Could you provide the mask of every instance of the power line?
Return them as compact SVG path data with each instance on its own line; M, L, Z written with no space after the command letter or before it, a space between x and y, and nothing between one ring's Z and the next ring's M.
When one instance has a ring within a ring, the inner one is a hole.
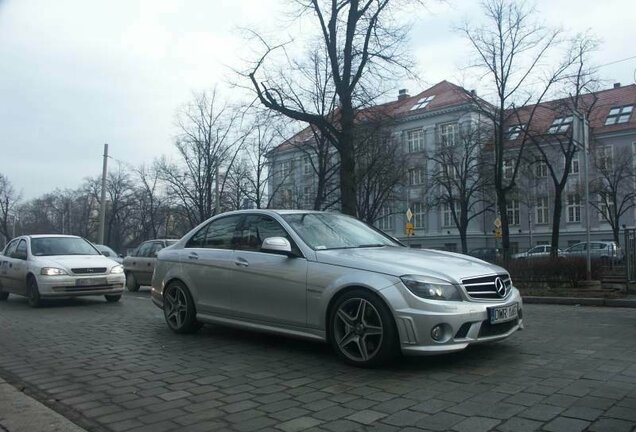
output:
M630 60L635 59L636 59L636 55L633 56L617 60L611 62L596 66L595 68L598 69L607 66L619 63Z

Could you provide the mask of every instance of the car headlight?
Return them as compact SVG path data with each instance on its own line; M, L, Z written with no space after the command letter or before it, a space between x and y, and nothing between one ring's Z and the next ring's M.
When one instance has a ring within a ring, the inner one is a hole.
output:
M454 301L461 301L461 297L456 286L447 281L430 277L417 275L405 275L400 278L404 284L412 293L418 297L426 299Z
M117 265L113 267L110 272L112 274L120 274L124 272L124 267L121 265Z
M64 270L59 268L49 267L43 267L41 270L41 275L52 276L67 275L68 273Z

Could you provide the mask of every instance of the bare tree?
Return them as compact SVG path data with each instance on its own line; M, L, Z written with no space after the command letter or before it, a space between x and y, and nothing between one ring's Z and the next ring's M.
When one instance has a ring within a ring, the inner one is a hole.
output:
M172 194L184 211L191 225L196 225L220 211L220 198L225 184L220 173L231 168L240 150L244 134L239 127L241 113L220 102L216 92L197 94L193 101L185 106L178 118L179 135L174 143L181 160L177 163L169 162L165 157L159 160L157 167Z
M265 47L265 53L256 63L248 75L259 100L265 106L290 118L311 124L337 149L340 161L340 186L341 208L345 214L355 215L357 208L357 188L354 126L357 110L373 101L382 83L381 78L388 77L394 78L397 69L409 64L403 52L407 28L401 23L391 22L392 12L403 3L396 0L344 0L339 2L323 0L305 0L297 2L301 7L301 14L312 17L318 29L318 45L324 48L326 64L329 68L329 79L330 91L337 100L337 109L326 114L307 105L297 103L299 94L313 92L313 87L304 81L294 82L289 86L264 70L264 64L271 53L282 46L273 47L260 38Z
M610 225L612 229L614 241L620 244L620 239L619 235L621 218L636 205L636 188L634 187L635 175L632 155L627 151L620 152L615 159L608 147L598 147L593 157L593 164L595 176L590 182L590 191L597 199L590 199L590 203Z
M492 165L484 151L485 145L490 141L492 131L487 125L478 123L473 125L460 125L458 137L448 140L440 140L440 144L428 158L434 165L430 171L430 179L427 189L431 192L428 206L438 208L445 207L449 209L452 220L459 232L463 254L468 252L467 239L467 233L470 222L486 212L492 211L493 201L487 193L487 187L492 185L492 177L489 169Z
M136 176L141 183L135 188L136 202L137 209L136 213L139 223L139 240L144 240L149 237L152 238L158 238L161 227L164 223L162 216L164 212L164 204L162 195L160 193L160 173L156 166L150 168L144 165L142 165L135 170Z
M510 251L509 222L507 212L509 194L515 193L515 182L528 138L525 128L521 131L520 138L513 149L506 146L507 134L506 126L514 123L518 113L518 108L533 103L526 116L527 124L532 124L536 113L536 108L551 88L561 77L568 65L559 65L548 72L541 66L552 49L557 46L559 31L549 29L539 24L534 10L529 8L526 3L520 1L500 0L485 0L483 6L486 22L480 26L465 25L459 29L471 44L476 58L474 66L483 71L482 77L493 83L495 88L494 105L489 104L478 98L473 98L474 103L479 107L482 114L491 119L493 129L494 173L494 187L497 199L497 205L502 225L502 244L505 258L509 259ZM512 163L512 169L504 176L504 163ZM535 93L530 90L540 88Z
M6 241L12 238L13 228L15 227L17 215L15 212L18 204L21 198L20 194L15 189L7 176L0 173L0 232ZM10 217L13 217L13 226L10 227L9 221Z

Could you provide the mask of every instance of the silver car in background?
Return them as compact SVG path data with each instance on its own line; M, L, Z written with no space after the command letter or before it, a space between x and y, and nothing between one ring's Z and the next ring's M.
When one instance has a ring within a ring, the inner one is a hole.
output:
M81 237L65 235L28 235L15 238L9 242L0 256L0 300L6 300L10 293L26 296L31 307L38 307L42 299L51 298L64 298L93 295L104 295L108 302L119 301L124 290L125 278L122 265L104 256L89 242Z
M172 247L159 252L152 283L151 299L162 309L169 328L178 333L194 332L204 323L215 323L330 342L339 357L350 364L365 366L382 364L401 352L405 354L439 354L462 350L471 344L504 339L522 327L522 299L506 271L502 268L471 257L448 252L409 249L383 233L351 217L333 213L302 211L248 210L221 214L199 225Z

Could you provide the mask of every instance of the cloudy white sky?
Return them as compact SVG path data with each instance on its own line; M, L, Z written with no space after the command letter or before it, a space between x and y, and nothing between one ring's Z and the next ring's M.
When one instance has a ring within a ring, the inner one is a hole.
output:
M231 96L228 83L235 80L230 68L240 66L250 51L239 28L250 27L280 33L294 33L298 28L279 24L289 0L0 0L0 169L28 199L56 189L77 187L85 177L100 175L103 143L108 142L113 158L134 165L151 162L156 156L172 154L172 142L176 132L174 122L177 108L191 98L192 92L218 86ZM636 3L632 0L536 0L536 5L546 22L573 32L592 31L604 42L594 60L598 65L636 56ZM474 0L448 0L412 16L414 23L410 46L417 60L417 71L426 85L445 79L470 85L461 69L468 53L465 43L452 28L464 19L478 14L478 2ZM601 77L609 82L634 83L636 76L636 58L600 68ZM414 93L418 84L411 82L395 82L395 91L406 86Z

